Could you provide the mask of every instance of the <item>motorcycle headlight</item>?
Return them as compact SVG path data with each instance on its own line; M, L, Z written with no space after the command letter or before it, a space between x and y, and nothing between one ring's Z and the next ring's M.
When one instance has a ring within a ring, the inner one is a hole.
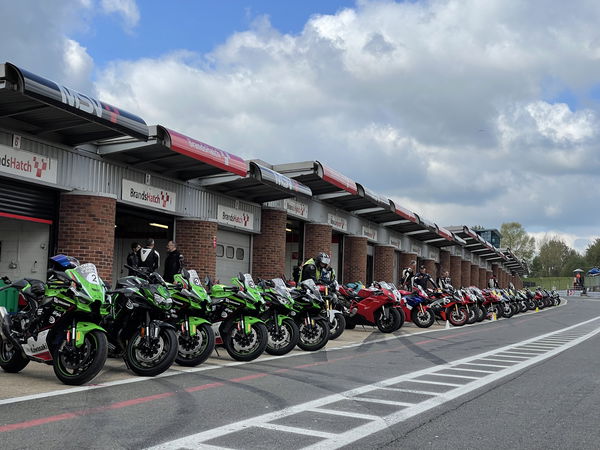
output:
M169 297L166 298L156 293L154 293L154 299L157 304L162 307L169 308L171 307L172 303L172 299Z

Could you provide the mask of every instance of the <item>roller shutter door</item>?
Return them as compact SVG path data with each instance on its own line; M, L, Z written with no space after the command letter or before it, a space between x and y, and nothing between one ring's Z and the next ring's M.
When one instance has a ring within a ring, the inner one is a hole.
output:
M247 234L222 230L218 230L217 235L217 252L216 277L222 283L229 284L231 278L241 272L246 273L250 273L250 249L251 237Z

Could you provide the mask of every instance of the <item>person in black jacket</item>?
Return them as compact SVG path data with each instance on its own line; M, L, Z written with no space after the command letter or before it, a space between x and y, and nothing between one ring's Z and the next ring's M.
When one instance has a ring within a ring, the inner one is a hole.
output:
M427 272L426 266L421 266L418 274L414 275L413 284L421 286L425 291L430 283L435 290L438 287L431 276Z
M165 266L164 277L165 281L170 282L174 282L174 275L181 272L183 268L183 256L177 249L177 244L173 241L169 241L167 245L167 250L168 254L165 260Z
M131 253L128 254L127 259L127 265L131 267L138 268L140 263L140 255L139 253L141 249L141 245L137 242L133 242L131 245ZM129 268L128 276L132 276L136 275L136 272Z
M160 265L160 256L158 252L154 249L154 240L150 238L146 240L145 245L140 251L140 258L139 267L145 271L151 273L156 271Z

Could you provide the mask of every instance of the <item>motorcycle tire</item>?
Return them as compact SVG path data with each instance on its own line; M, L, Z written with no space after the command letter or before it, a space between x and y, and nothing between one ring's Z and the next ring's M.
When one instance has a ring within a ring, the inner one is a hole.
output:
M251 325L251 332L247 336L235 327L223 337L223 344L228 354L234 359L238 361L251 361L259 357L265 351L268 341L269 334L267 328L264 323L258 322Z
M27 366L30 360L24 356L20 348L19 348L9 341L0 338L0 366L5 372L12 373L18 373Z
M345 319L346 324L345 327L347 329L352 330L356 328L356 324L353 320L346 318Z
M446 312L446 316L450 324L454 326L463 326L467 321L469 317L468 313L466 309L462 307L449 307Z
M399 329L402 324L401 321L402 319L400 313L394 308L388 308L388 317L386 318L384 313L383 308L376 313L375 322L378 329L383 333L391 333Z
M476 306L472 305L470 305L468 309L468 318L466 323L469 324L474 324L477 320L478 315L477 308Z
M324 347L327 343L329 339L329 323L327 319L321 318L311 319L312 324L306 324L306 322L302 321L299 326L300 336L297 346L304 351L315 351Z
M422 311L417 307L414 307L411 312L411 320L417 327L422 328L428 328L432 326L435 320L434 313L430 309L426 309Z
M520 309L518 305L515 303L513 302L509 303L509 304L513 312L513 315L518 314L520 313Z
M559 306L561 303L561 299L560 297L556 297L554 301L555 306Z
M520 310L520 312L523 313L528 311L529 309L526 302L525 301L521 301L518 303Z
M265 350L268 354L277 356L287 354L297 345L299 338L299 330L297 325L292 319L284 319L278 331L276 329L274 320L270 319L266 324L268 335L268 341Z
M172 328L160 327L157 342L153 343L153 349L144 348L144 346L140 346L141 341L146 338L141 336L139 328L128 341L124 357L129 368L137 375L150 377L158 375L164 372L170 367L177 357L178 351L178 340L175 332Z
M175 361L178 365L189 367L194 367L204 362L213 352L215 344L215 336L212 328L209 324L203 323L196 327L196 335L192 336L184 336L179 332L177 333L178 337L178 352Z
M535 310L536 308L536 304L534 300L530 299L527 302L528 311L529 310Z
M477 322L481 322L487 318L488 316L488 312L487 308L483 305L478 305L478 311L479 309L478 315Z
M53 367L56 377L63 383L67 385L81 385L93 379L103 368L107 358L108 350L107 338L105 333L99 330L92 330L85 335L83 344L79 347L72 347L63 340L56 349L53 355L54 362Z
M333 340L337 338L342 334L346 327L346 322L345 318L342 313L335 313L334 318L329 320L330 331L329 340Z

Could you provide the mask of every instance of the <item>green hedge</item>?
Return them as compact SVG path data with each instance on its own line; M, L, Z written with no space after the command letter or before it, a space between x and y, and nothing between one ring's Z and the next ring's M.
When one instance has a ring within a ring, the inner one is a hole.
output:
M534 287L540 286L546 289L552 289L554 288L560 290L568 289L572 289L573 281L573 277L537 277L533 278L524 278L523 281L526 282L530 282L534 283Z

